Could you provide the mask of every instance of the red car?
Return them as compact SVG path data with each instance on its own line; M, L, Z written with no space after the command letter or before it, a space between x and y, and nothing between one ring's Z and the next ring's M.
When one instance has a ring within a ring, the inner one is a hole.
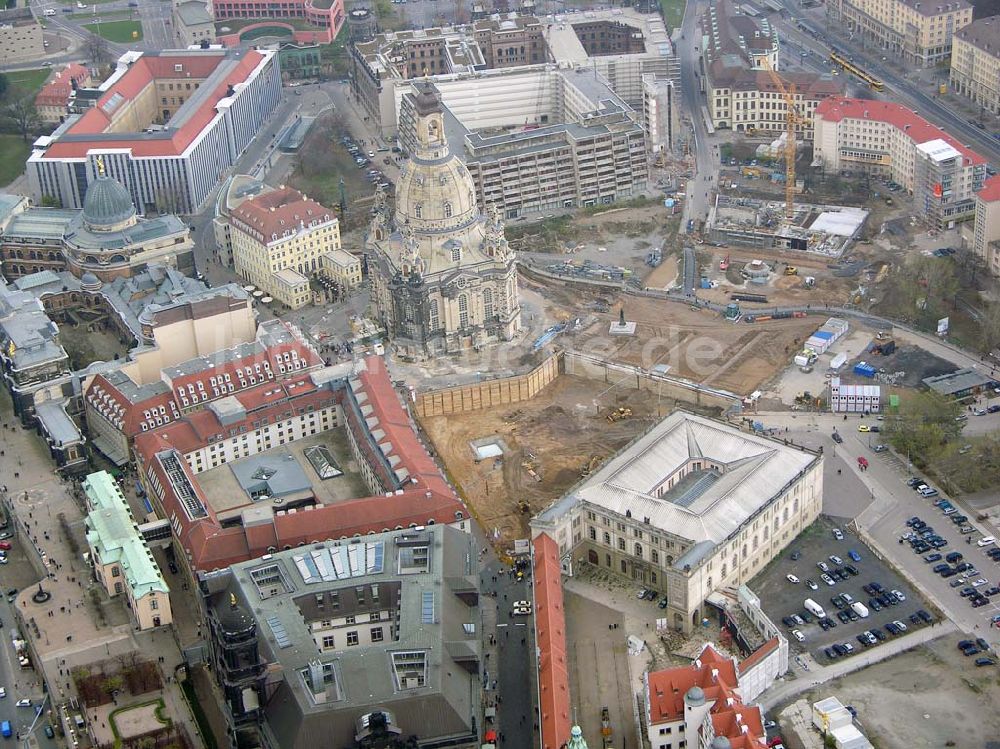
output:
M772 738L768 744L771 749L775 749L778 747L783 747L783 739L781 736L777 736Z
M0 541L0 550L9 551L13 548L10 542L4 541Z

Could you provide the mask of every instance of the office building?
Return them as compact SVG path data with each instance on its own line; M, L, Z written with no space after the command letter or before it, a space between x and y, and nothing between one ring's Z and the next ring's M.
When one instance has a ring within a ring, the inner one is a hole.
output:
M705 601L714 591L747 582L787 547L801 531L816 519L822 507L822 456L809 450L743 431L728 424L678 410L655 425L531 521L533 537L544 532L557 542L565 565L590 564L639 586L647 585L663 592L668 602L664 615L670 628L690 633L706 615Z
M950 86L953 91L968 98L984 110L1000 115L1000 14L976 20L956 32L953 39L950 73Z
M986 176L986 160L945 132L902 105L883 101L830 97L816 108L814 119L814 153L828 172L842 171L882 176L897 182L912 193L915 214L935 229L951 228L959 221L973 217L975 210L975 195L983 186Z
M472 175L450 148L440 97L432 82L415 83L417 93L412 98L416 139L396 185L395 208L391 210L383 192L379 191L366 244L373 299L380 323L385 327L394 347L402 354L419 359L513 339L522 328L515 257L504 236L503 219L494 207L487 216L480 212Z
M235 270L240 277L291 309L298 309L311 302L310 278L321 270L324 255L341 250L339 223L332 211L289 187L282 186L244 200L230 212L230 235Z
M740 687L741 666L734 659L719 652L710 644L706 644L692 664L644 673L642 694L649 745L654 749L682 749L686 747L699 747L703 749L765 749L768 745L761 707L743 704Z
M275 3L268 0L213 0L212 7L217 21L251 19L272 20L279 21L284 18L302 20L308 29L309 27L324 31L325 42L332 42L338 34L345 21L344 0L286 0L280 3Z
M175 2L172 9L173 29L178 45L184 48L214 43L216 38L215 21L208 3L203 0L186 0L182 2Z
M878 45L884 53L897 57L906 65L929 67L951 59L953 38L959 30L969 25L973 19L973 5L967 0L949 0L945 2L922 0L831 0L825 5L828 22L840 26L845 33L858 34Z
M349 540L324 540L304 548L286 550L203 576L214 672L225 697L224 711L237 738L270 749L307 749L320 745L343 747L381 738L413 739L410 745L478 749L483 722L480 694L483 688L477 553L474 537L444 525L376 533Z
M111 474L101 471L87 476L82 483L87 506L86 522L86 538L89 551L89 561L95 578L111 597L123 596L136 630L144 630L169 625L173 621L168 587L119 486Z
M737 57L742 65L752 70L779 70L779 41L777 31L765 16L752 16L733 7L731 0L713 0L707 7L700 20L701 31L705 42L703 53L707 65L725 57Z
M113 73L92 95L80 96L93 89L78 91L75 98L81 113L68 118L51 136L38 137L26 165L28 183L35 201L50 198L65 208L81 208L89 185L99 177L101 161L105 174L123 185L140 215L148 212L190 214L199 210L223 173L235 164L276 108L281 96L281 79L276 50L228 50L217 48L204 50L129 51L120 57Z
M43 36L43 28L29 7L0 9L0 67L35 61L46 54Z

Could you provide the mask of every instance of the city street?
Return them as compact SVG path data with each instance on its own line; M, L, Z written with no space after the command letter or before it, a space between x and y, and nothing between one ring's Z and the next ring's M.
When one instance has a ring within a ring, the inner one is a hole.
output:
M682 38L676 42L681 64L682 93L685 107L691 119L696 166L695 173L688 181L682 223L690 219L703 221L707 216L712 192L716 185L714 180L719 171L719 158L718 145L710 142L703 111L703 97L700 91L700 34L696 33L696 22L701 10L697 1L688 3L682 26Z

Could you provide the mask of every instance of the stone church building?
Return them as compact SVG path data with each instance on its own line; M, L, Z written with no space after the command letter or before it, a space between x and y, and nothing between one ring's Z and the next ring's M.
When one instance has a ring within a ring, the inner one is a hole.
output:
M390 209L385 194L379 190L366 244L375 308L398 354L417 359L513 339L521 327L515 255L506 242L501 212L492 206L480 213L472 175L449 146L445 133L440 94L430 81L420 81L414 85L413 103L416 116L416 147L402 168L396 188L395 210Z

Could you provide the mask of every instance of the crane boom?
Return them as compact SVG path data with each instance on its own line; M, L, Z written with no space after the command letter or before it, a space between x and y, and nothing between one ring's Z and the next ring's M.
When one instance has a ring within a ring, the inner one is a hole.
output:
M796 152L795 127L802 120L796 112L794 96L771 65L769 59L764 57L764 66L773 82L780 92L786 104L786 133L785 156L786 165L785 204L785 218L789 223L794 219L795 164Z

